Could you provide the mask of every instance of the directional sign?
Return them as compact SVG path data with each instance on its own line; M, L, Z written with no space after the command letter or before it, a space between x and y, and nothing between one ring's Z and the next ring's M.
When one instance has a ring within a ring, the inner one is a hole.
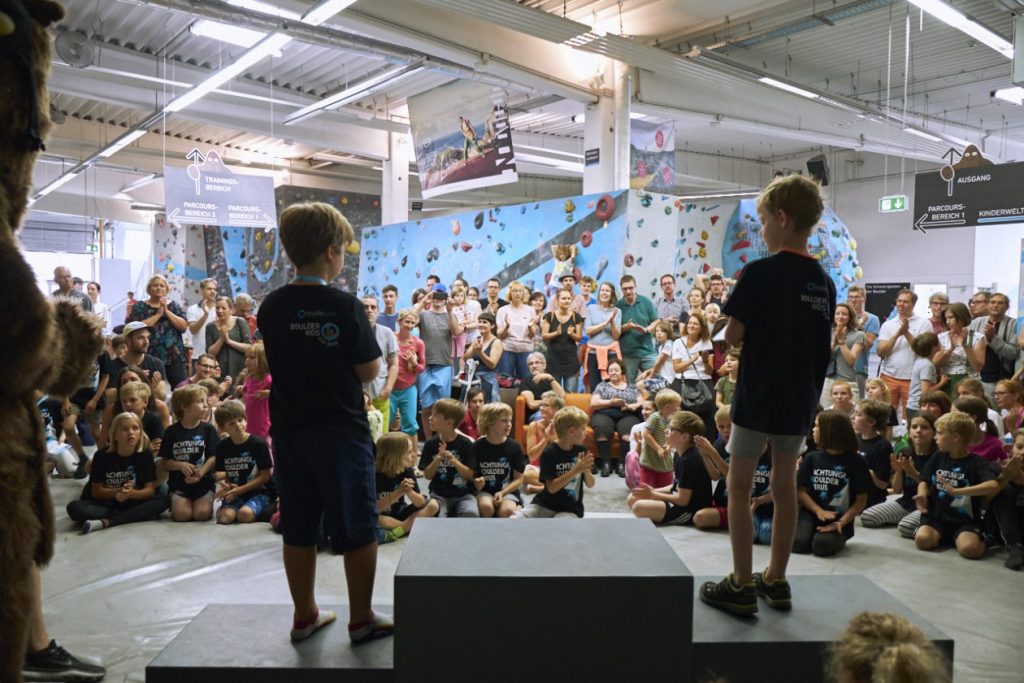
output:
M908 210L907 196L903 195L894 195L880 198L879 203L879 210L881 213L900 212Z
M1024 182L1024 162L993 165L968 148L963 158L956 164L947 164L937 171L918 173L915 178L914 228L924 231L933 228L949 228L1011 222L1024 222L1024 194L1020 191Z
M190 163L187 167L165 167L165 203L168 221L178 226L182 224L272 228L277 226L276 209L273 179L269 177L234 174L225 166L217 153L213 151L204 154L194 148L186 157Z

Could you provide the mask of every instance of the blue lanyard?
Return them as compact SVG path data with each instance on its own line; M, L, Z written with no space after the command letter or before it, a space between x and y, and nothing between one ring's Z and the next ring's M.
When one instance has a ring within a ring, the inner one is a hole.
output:
M303 282L321 285L322 286L327 286L328 283L325 279L313 276L300 275L296 275L293 280L293 282Z

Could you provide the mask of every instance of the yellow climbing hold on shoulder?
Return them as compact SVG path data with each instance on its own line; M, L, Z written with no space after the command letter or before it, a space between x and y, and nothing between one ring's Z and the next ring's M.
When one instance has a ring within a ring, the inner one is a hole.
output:
M15 23L9 15L3 12L0 12L0 36L5 36L12 35L16 29Z
M360 250L360 244L354 241L349 243L346 249L350 255L355 255L359 254Z

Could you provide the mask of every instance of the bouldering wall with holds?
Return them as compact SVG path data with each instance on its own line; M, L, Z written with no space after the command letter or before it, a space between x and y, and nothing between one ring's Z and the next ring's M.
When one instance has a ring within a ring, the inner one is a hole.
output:
M824 214L808 240L808 250L821 264L836 285L837 300L844 301L850 285L864 276L857 257L857 244L845 224L832 209L826 207ZM746 264L769 255L761 235L761 226L754 199L744 199L736 206L729 221L721 251L721 257L725 275L735 278Z
M378 295L386 284L393 284L399 289L399 306L408 306L412 292L425 284L426 276L436 274L447 284L459 276L482 290L489 278L496 277L504 284L517 279L531 290L553 293L558 283L552 281L554 265L552 247L556 245L576 245L577 251L572 268L579 279L583 274L617 283L623 271L623 245L630 200L629 192L621 191L494 208L371 228L363 230L358 290L362 294Z

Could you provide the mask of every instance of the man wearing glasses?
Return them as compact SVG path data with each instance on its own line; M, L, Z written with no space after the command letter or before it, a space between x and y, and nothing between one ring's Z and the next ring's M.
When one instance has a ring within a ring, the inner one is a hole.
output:
M653 367L657 359L653 344L651 332L658 321L658 313L650 299L637 293L635 277L625 274L620 280L620 287L623 296L615 304L622 312L619 344L623 363L629 384L635 383L638 372Z
M989 292L979 291L973 295L969 301L969 307L972 318L975 319L988 316L989 312L988 306L991 294Z
M975 338L974 346L975 354L978 358L984 358L984 364L980 370L981 380L984 386L986 395L992 398L995 385L999 380L1011 378L1014 373L1016 362L1020 352L1018 345L1016 319L1006 316L1009 305L1009 298L1003 293L991 293L988 302L988 315L974 318L969 327Z
M879 332L881 324L878 316L865 310L866 297L864 288L855 285L848 288L847 302L854 310L857 317L858 329L864 333L865 339L861 353L856 361L854 369L860 397L866 396L865 389L866 380L868 376L870 355Z

